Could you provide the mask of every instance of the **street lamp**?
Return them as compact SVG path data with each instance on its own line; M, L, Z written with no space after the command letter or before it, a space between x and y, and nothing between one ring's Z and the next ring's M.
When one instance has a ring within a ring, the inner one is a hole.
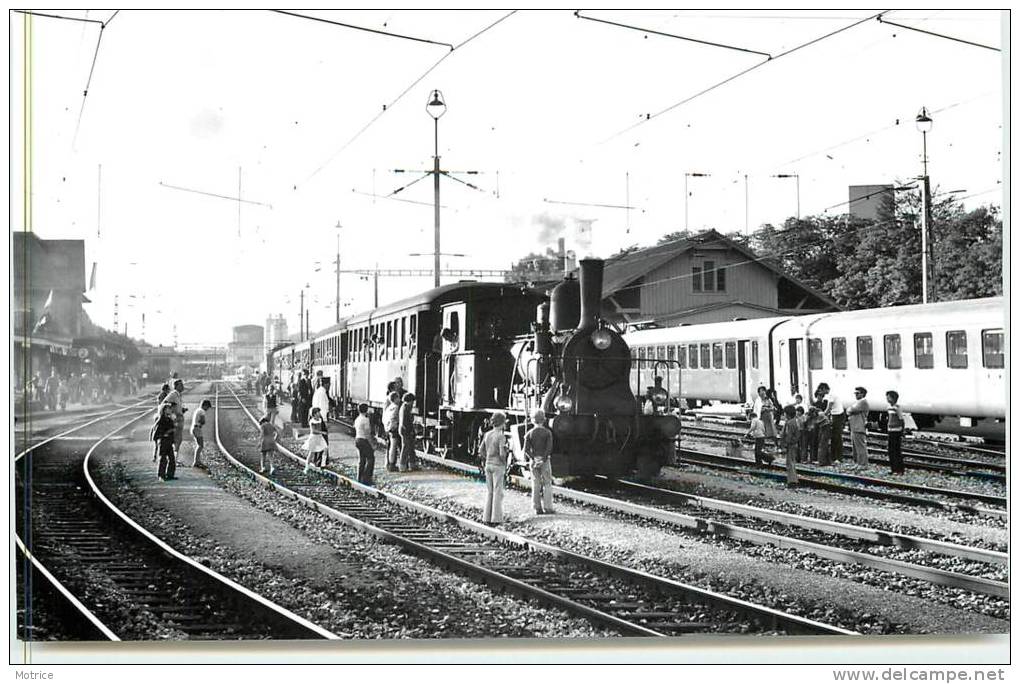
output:
M926 107L922 107L915 120L916 127L922 134L922 154L923 174L921 178L922 209L921 215L922 261L922 302L927 304L930 298L933 302L936 297L934 259L930 233L931 221L931 195L927 164L927 133L932 130L933 121Z
M438 154L438 121L445 113L447 108L441 92L433 89L426 107L426 111L434 120L434 166L433 170L434 186L434 286L439 288L440 282L440 158Z
M800 217L800 191L799 174L792 173L788 174L783 173L779 174L775 174L771 177L775 178L786 179L792 178L796 179L796 191L797 207L796 216L799 221Z
M689 198L688 183L688 179L691 177L701 178L702 177L708 177L712 174L695 172L685 172L684 194L685 198L685 231L689 231L689 211L688 202Z

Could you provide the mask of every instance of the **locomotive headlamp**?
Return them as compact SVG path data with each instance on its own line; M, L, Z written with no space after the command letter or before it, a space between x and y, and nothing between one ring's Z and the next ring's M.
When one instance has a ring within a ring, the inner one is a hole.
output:
M613 340L612 336L608 330L604 328L599 328L592 333L590 338L594 347L600 351L606 351L611 345Z
M572 411L574 407L574 402L572 398L566 395L561 395L556 399L555 404L557 410L563 413L568 413Z
M650 395L653 403L657 406L661 407L666 405L668 401L668 393L663 387L656 387L651 390Z

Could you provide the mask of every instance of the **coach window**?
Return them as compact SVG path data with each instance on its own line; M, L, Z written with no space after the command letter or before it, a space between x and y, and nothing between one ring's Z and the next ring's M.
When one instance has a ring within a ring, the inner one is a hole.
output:
M885 335L883 339L884 345L884 358L885 368L890 369L900 369L902 365L901 338L899 334L892 334L890 335Z
M914 359L915 367L919 369L930 369L934 367L933 336L931 333L915 333L913 337L914 345Z
M676 348L672 345L666 346L666 359L670 361L675 360L675 352Z
M984 330L982 333L982 348L983 364L985 368L1004 368L1004 352L1003 348L1004 338L1002 330Z
M871 336L859 336L856 341L857 343L857 364L859 369L871 369L874 367L873 354L873 341Z
M407 348L407 318L402 316L400 323L400 331L401 357L406 356Z
M699 367L698 344L693 344L688 346L689 360L689 367L693 369L698 369Z
M736 361L736 342L725 342L725 364L727 369L735 369L737 364Z
M645 351L645 347L640 347L636 349L637 353L637 357L638 361L637 366L639 370L644 368Z
M847 362L846 339L843 337L832 338L831 344L832 352L832 364L834 369L843 370L847 369Z
M707 369L711 368L711 348L709 344L705 343L700 345L700 364L702 368Z
M658 346L656 349L656 353L655 360L665 360L666 356L665 346Z
M686 346L678 345L676 348L678 364L681 369L686 368L687 364L687 351Z
M751 367L756 370L759 366L759 358L758 341L751 341Z
M720 341L712 344L712 362L713 368L720 369L724 367L723 360L723 345Z
M951 331L946 333L947 360L949 368L968 368L967 347L967 337L965 331Z
M823 367L823 340L816 338L810 338L808 341L808 361L810 370L821 370Z

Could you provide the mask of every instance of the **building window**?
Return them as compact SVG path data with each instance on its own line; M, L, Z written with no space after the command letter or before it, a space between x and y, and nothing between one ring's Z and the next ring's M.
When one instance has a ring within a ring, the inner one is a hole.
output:
M1002 330L986 330L982 332L982 348L983 364L985 368L1004 368L1004 336Z
M709 344L704 343L700 345L700 360L702 368L707 369L711 368L711 349Z
M758 368L759 361L758 357L759 353L758 348L758 343L756 340L751 342L751 366L754 370Z
M701 267L696 266L692 268L692 286L694 292L702 292L702 271Z
M883 339L884 343L884 361L886 369L899 369L902 367L901 348L901 341L899 333L890 335L885 335Z
M808 361L810 370L821 370L823 367L823 340L814 338L808 340Z
M725 360L726 368L731 369L736 369L736 342L725 342Z
M931 369L934 365L933 338L932 333L915 333L913 337L914 341L914 355L915 367L919 369Z
M947 359L949 368L959 369L968 367L967 349L967 337L965 331L951 331L946 333Z
M834 369L839 370L843 370L847 369L847 362L846 339L843 337L832 338L831 344L832 352L832 364Z
M726 288L726 270L724 266L720 266L716 268L716 290L720 292L725 292Z
M871 336L859 336L857 339L857 364L859 369L873 369L873 341Z
M709 292L715 290L715 266L714 261L705 260L703 267L703 288L705 292Z

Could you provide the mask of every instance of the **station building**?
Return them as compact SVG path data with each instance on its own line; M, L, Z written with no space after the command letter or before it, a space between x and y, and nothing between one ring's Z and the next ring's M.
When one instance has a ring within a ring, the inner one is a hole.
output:
M602 317L621 325L652 321L663 326L730 321L735 319L808 314L841 310L834 300L787 274L746 247L712 229L692 237L638 250L606 262L603 285Z

